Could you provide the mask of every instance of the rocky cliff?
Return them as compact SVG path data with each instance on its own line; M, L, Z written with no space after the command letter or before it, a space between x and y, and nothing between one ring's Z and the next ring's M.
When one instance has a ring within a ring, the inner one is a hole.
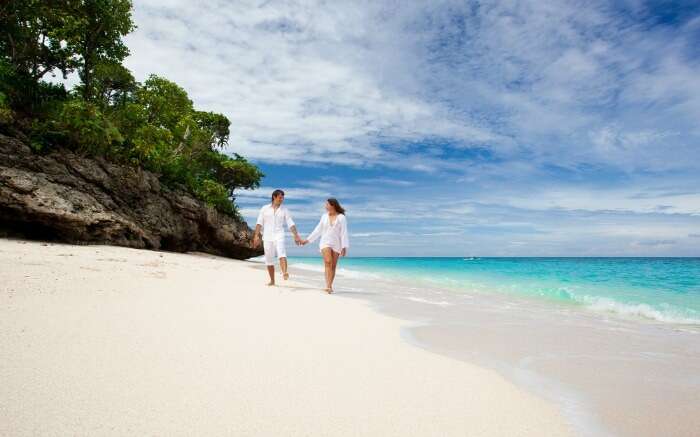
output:
M250 249L252 233L246 223L220 213L183 191L173 190L161 185L156 175L136 168L114 164L102 159L86 158L64 150L44 155L35 153L21 141L0 134L0 234L52 240L74 243L94 243L175 251L200 251L240 259L261 255L261 249Z

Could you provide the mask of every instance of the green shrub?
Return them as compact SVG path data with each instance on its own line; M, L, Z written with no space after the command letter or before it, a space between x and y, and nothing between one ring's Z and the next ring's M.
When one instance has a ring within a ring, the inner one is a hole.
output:
M45 82L37 82L27 75L17 71L12 65L5 61L0 60L0 91L4 96L5 104L15 112L19 113L26 117L37 118L41 118L46 116L56 102L64 101L68 98L68 94L64 86Z
M124 139L118 129L100 110L98 106L80 99L73 99L64 103L59 109L55 119L49 123L54 133L65 138L66 145L80 152L92 155L117 155L119 145L123 143Z
M195 190L195 195L206 203L227 214L237 216L238 213L228 194L228 190L221 184L210 179L204 179L197 184Z
M128 151L131 162L154 172L159 173L167 172L168 162L170 159L170 154L171 144L174 142L172 133L167 129L153 125L147 124L136 129L129 141L129 149Z
M10 125L14 119L13 112L9 106L7 96L0 90L0 125Z

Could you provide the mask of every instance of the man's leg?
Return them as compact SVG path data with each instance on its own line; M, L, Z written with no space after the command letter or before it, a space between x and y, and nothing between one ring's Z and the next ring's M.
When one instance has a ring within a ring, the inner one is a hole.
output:
M268 265L267 268L268 273L270 278L270 282L266 285L272 286L275 285L275 269L274 265Z
M287 259L286 257L282 257L279 259L280 265L284 280L288 280L289 276L287 269L288 265L287 264Z
M283 276L284 280L286 280L290 277L287 271L288 266L286 252L286 248L284 239L276 241L276 252L279 259L280 266Z
M264 241L264 250L265 262L270 279L270 282L266 285L275 285L275 274L274 261L276 249L274 242L270 242Z

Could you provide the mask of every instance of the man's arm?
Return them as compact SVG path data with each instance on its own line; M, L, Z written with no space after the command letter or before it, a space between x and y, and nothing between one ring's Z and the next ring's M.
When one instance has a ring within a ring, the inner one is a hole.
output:
M260 240L259 240L264 218L264 207L262 207L259 213L256 221L256 225L253 238L253 247L258 247Z
M297 229L295 225L290 226L290 230L293 234L294 236L294 240L297 245L301 244L302 239L298 233Z
M256 225L253 238L253 247L258 247L260 241L259 238L262 226L260 224L256 224Z
M289 229L293 234L295 243L298 245L300 244L302 240L298 233L297 229L291 215L288 210L285 210L285 215L286 223Z

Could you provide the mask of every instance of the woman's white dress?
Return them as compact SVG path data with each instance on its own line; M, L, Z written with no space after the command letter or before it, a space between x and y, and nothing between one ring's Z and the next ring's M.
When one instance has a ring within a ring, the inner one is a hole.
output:
M342 214L337 214L334 223L331 224L329 215L326 212L321 218L318 224L311 234L307 238L311 243L320 237L319 249L322 250L327 247L331 248L335 253L341 253L343 248L349 248L349 243L346 217Z

